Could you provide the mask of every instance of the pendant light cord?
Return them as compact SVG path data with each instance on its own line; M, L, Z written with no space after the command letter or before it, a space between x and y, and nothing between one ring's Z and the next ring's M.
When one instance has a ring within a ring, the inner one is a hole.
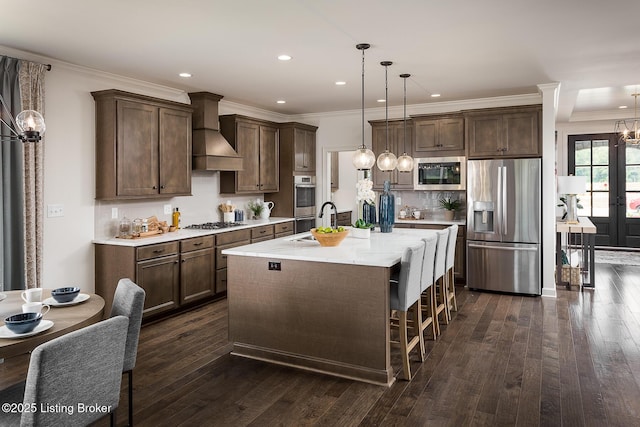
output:
M362 119L361 117L362 137L362 149L366 148L365 143L365 99L364 95L365 91L365 47L362 50L362 64L361 87L362 91L361 93Z
M406 77L403 77L404 83L404 94L403 98L404 106L403 110L404 124L404 142L403 146L404 150L403 151L403 155L406 155L407 152L406 147L406 121L407 123L406 116ZM404 76L403 74L401 77Z
M388 116L388 80L387 76L388 70L388 63L383 63L385 67L385 110L386 132L386 150L388 153L389 149L389 137Z

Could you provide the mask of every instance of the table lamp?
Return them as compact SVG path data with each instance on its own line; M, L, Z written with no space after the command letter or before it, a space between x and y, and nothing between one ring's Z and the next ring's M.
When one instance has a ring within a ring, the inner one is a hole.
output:
M586 177L582 176L575 176L572 175L568 176L557 176L557 190L560 195L564 194L566 198L567 213L566 220L567 223L578 223L577 208L577 195L586 192Z

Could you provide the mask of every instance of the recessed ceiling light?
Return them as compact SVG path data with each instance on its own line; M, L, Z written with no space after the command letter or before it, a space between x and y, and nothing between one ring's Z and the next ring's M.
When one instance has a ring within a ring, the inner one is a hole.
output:
M342 85L346 85L346 82L344 81L337 81L336 80L335 85L341 86Z
M439 97L442 95L438 93L433 93L435 94L431 94L431 97Z
M378 99L377 102L380 103L385 103L385 99Z
M183 72L179 74L179 76L185 78L189 78L193 76L189 73Z
M279 104L284 104L287 102L284 100L277 100L276 102Z
M278 59L282 61L288 61L292 59L293 58L289 55L283 54L278 56Z
M625 105L622 105L617 108L621 109L624 109L629 108Z

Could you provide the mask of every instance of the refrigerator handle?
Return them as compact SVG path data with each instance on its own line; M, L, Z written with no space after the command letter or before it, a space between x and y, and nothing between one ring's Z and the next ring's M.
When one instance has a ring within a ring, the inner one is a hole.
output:
M501 188L502 194L501 193L502 199L502 213L503 235L505 235L508 233L507 226L507 183L506 166L501 166L501 172L502 176L501 177L502 184Z

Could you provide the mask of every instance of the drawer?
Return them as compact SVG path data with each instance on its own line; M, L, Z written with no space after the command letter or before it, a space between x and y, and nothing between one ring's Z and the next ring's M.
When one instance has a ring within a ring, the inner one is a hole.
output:
M181 252L186 252L200 249L213 248L215 239L213 235L209 236L206 236L194 238L186 239L181 241Z
M266 226L262 226L256 227L251 229L251 237L252 241L256 241L256 239L261 238L268 237L273 238L274 232L274 226L272 225L264 225Z
M271 235L266 235L262 237L260 237L252 238L251 243L256 243L264 241L273 240L275 236Z
M179 251L179 241L169 242L165 243L146 246L138 247L137 250L137 254L136 258L138 261L155 258L173 254L177 254Z
M289 232L293 233L294 229L294 223L292 222L288 222L284 223L280 223L274 224L275 233L276 235Z
M289 230L291 231L286 231L281 233L277 233L275 234L275 238L279 238L293 235L294 234L293 230Z
M235 242L230 244L224 245L218 245L215 250L216 256L216 269L226 269L227 265L227 255L222 254L222 251L225 249L246 245L252 243L248 240L241 242Z
M224 245L235 242L246 241L250 240L251 236L251 229L245 229L241 230L230 231L221 233L216 235L216 241L217 245Z

